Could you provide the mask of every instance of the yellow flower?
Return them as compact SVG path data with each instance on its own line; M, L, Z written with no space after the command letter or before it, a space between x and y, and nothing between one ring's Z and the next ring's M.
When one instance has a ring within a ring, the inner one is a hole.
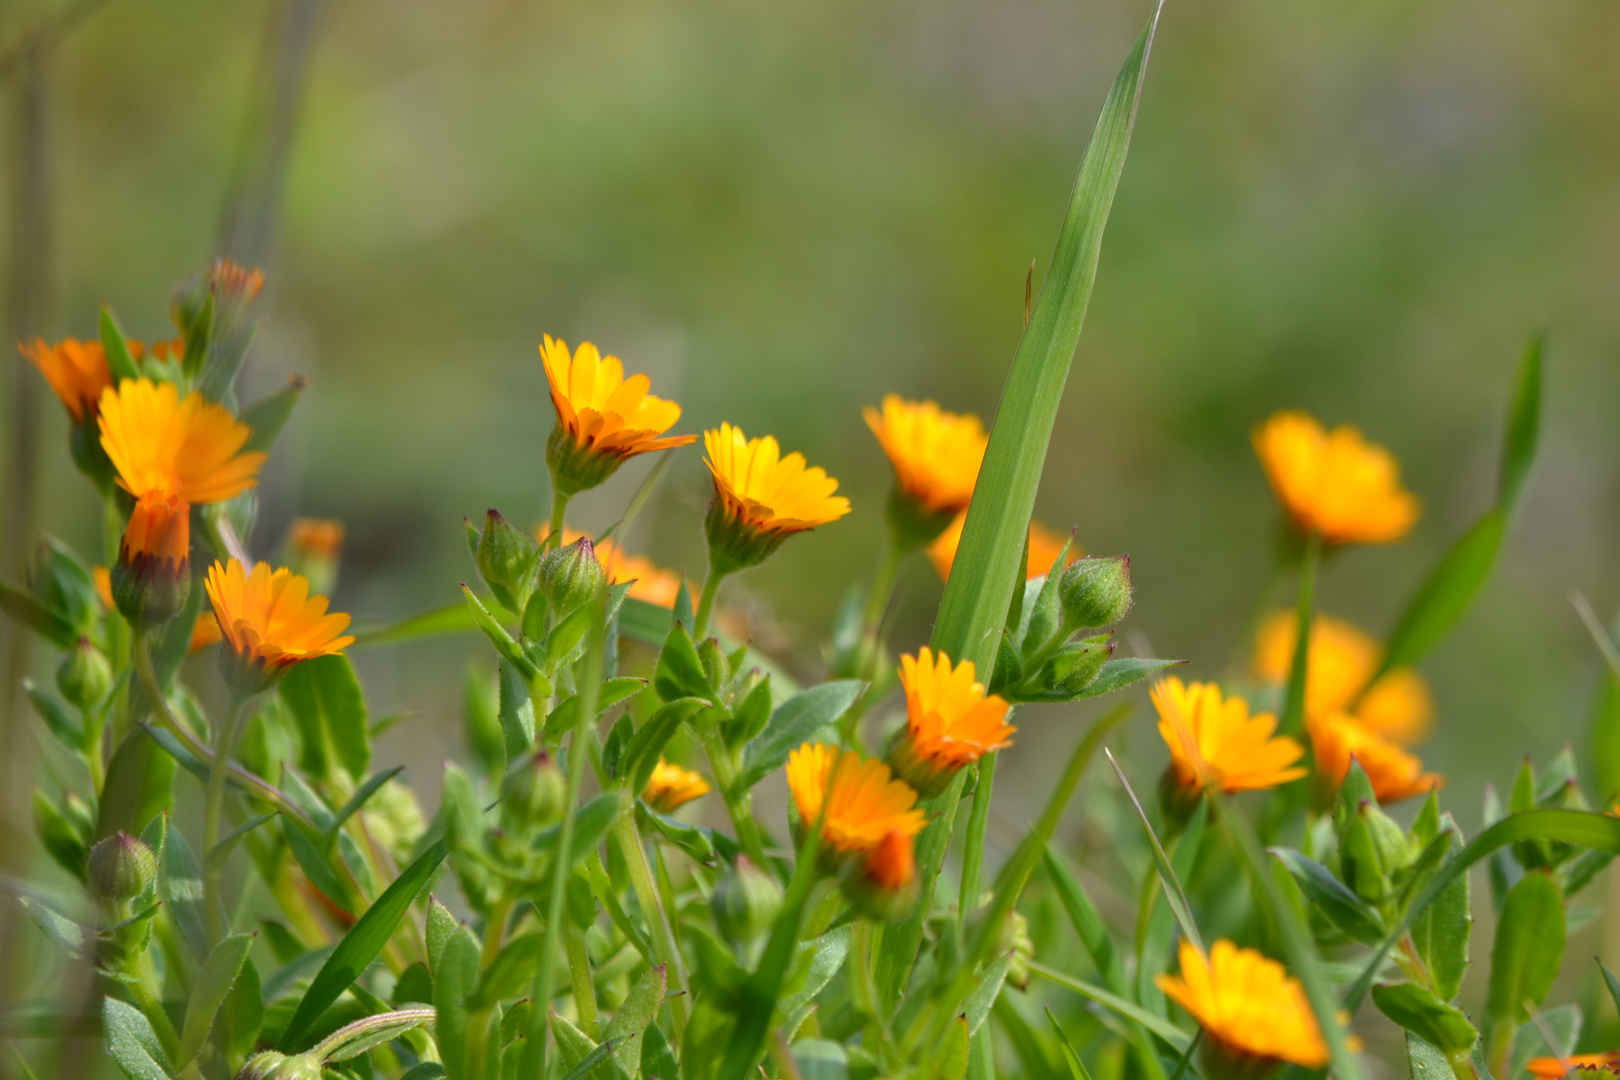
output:
M66 339L51 345L38 338L31 342L18 344L20 351L42 374L76 422L95 415L102 392L113 384L101 342Z
M1169 677L1154 685L1150 695L1160 718L1158 728L1172 755L1171 767L1181 788L1194 791L1213 786L1225 792L1268 789L1306 775L1306 769L1294 765L1305 753L1297 741L1286 736L1274 736L1277 721L1271 713L1250 714L1247 703L1239 697L1222 698L1219 688L1211 683L1184 684L1179 678Z
M640 373L626 379L620 359L603 355L589 342L582 343L571 355L565 342L545 336L540 351L558 421L548 445L548 463L559 490L568 495L599 485L631 456L690 444L697 436L659 437L680 419L680 405L649 394L649 379Z
M1254 431L1253 442L1278 500L1299 529L1320 534L1326 543L1389 543L1407 534L1420 512L1417 499L1399 486L1398 464L1385 448L1366 442L1358 430L1345 424L1328 433L1318 421L1303 412L1279 412Z
M1157 975L1154 980L1159 989L1193 1015L1205 1032L1221 1049L1236 1056L1292 1063L1307 1068L1323 1068L1330 1059L1329 1051L1301 985L1280 964L1251 949L1239 948L1229 940L1218 940L1208 957L1188 941L1180 943L1180 975Z
M174 385L143 379L125 381L118 387L105 389L100 400L99 424L102 444L119 473L119 484L138 498L153 494L177 496L192 505L223 501L253 487L266 455L260 451L241 452L252 432L226 409L194 392L181 399Z
M895 471L897 483L904 494L931 513L955 513L965 510L970 502L988 440L980 419L970 414L960 415L944 411L933 401L909 402L892 393L883 398L881 411L868 405L862 415L882 446Z
M1031 579L1045 576L1051 568L1063 546L1066 538L1053 533L1040 523L1032 521L1029 532L1029 555L1026 576ZM927 549L927 555L943 581L947 580L960 543L966 513L958 516ZM1070 546L1065 562L1070 565L1084 554L1078 544Z
M706 794L711 790L710 786L700 774L668 762L660 758L641 797L646 802L654 809L669 814L679 807Z
M1567 1074L1580 1070L1603 1070L1613 1073L1620 1073L1620 1051L1572 1055L1565 1057L1539 1057L1528 1060L1526 1067L1529 1072L1540 1080L1559 1080Z
M864 759L857 753L825 744L805 743L791 753L786 769L787 780L804 828L813 828L826 806L823 834L823 847L840 854L869 851L892 833L909 838L920 832L926 822L923 812L915 808L917 793L902 781L892 778L889 767L876 760Z
M1312 740L1317 773L1325 791L1336 790L1349 770L1351 758L1355 758L1366 772L1377 798L1381 803L1395 801L1428 792L1442 783L1439 775L1424 772L1420 759L1343 713L1335 713L1309 721L1307 726Z
M705 520L712 561L726 572L757 564L770 555L787 536L835 521L850 512L849 499L834 495L838 485L821 467L809 467L799 452L782 456L777 440L771 436L748 440L741 429L724 422L719 429L705 431L706 464L713 478L715 493Z
M1015 728L1005 723L1010 705L998 695L986 695L986 687L975 679L975 664L968 660L954 667L947 655L923 647L917 656L902 656L900 678L907 699L907 724L890 748L888 759L898 775L927 797L939 793L959 768L978 760L983 754L1009 746Z
M673 608L683 580L678 573L658 567L647 558L626 553L617 547L610 538L593 543L595 553L611 584L631 583L628 596L665 608ZM563 530L561 545L567 547L586 535L565 526ZM542 523L537 530L538 539L543 544L550 531L548 524Z
M266 688L296 663L339 652L356 639L342 634L351 620L347 614L327 612L328 602L324 596L310 596L307 579L286 569L273 570L268 563L258 562L249 573L239 561L232 559L228 566L217 562L207 571L206 586L214 614L234 665L221 664L239 692L253 692Z
M1320 614L1313 621L1310 641L1305 710L1307 719L1349 710L1381 659L1381 649L1375 640L1348 622ZM1384 675L1367 691L1353 715L1356 720L1396 743L1411 744L1426 736L1434 708L1426 681L1413 669L1402 666ZM1287 682L1295 644L1297 619L1292 611L1278 611L1264 621L1257 636L1255 671L1260 680L1280 684Z

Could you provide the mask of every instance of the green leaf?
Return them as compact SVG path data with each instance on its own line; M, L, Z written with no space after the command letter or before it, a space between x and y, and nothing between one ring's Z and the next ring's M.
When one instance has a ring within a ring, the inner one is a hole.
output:
M646 687L647 680L633 677L616 677L604 681L599 688L595 712L598 718L611 707L632 697ZM549 744L557 742L565 732L572 730L577 724L580 694L575 693L561 701L547 717L544 726L543 738Z
M1163 1017L1155 1015L1132 1002L1103 988L1032 961L1029 971L1055 984L1069 989L1143 1027L1178 1051L1184 1051L1190 1040L1190 1036Z
M339 943L311 983L282 1036L281 1044L284 1049L294 1048L313 1022L364 970L382 950L419 892L431 878L446 854L445 844L440 840L409 865L360 918Z
M1377 675L1368 685L1392 669L1413 664L1420 659L1447 633L1468 607L1490 573L1505 534L1507 518L1501 508L1492 508L1464 535L1435 568L1413 598L1391 635Z
M127 339L109 307L102 305L99 325L100 337L109 371L115 385L127 379L139 378L137 370L127 344Z
M349 649L355 649L410 642L435 637L468 632L478 627L467 603L458 601L405 619L392 625L356 630L355 635L357 640Z
M747 790L785 764L792 751L827 726L836 723L858 699L867 685L861 680L839 680L818 685L794 695L773 712L763 732L745 747L742 764L737 780L737 791Z
M649 1080L679 1080L681 1073L672 1049L662 1031L654 1022L648 1025L644 1033L640 1064L641 1074Z
M1597 959L1607 988L1615 1005L1617 1010L1620 1010L1620 982L1613 973L1601 959Z
M1366 944L1376 944L1387 933L1380 916L1334 876L1326 867L1296 851L1285 848L1272 848L1268 851L1287 868L1307 898L1337 927L1353 940Z
M1611 670L1605 670L1600 674L1591 709L1590 729L1591 763L1594 784L1600 797L1605 805L1610 804L1620 792L1620 677Z
M29 917L54 945L69 957L76 960L84 959L91 954L95 935L93 931L77 923L54 909L27 895L17 897Z
M1105 662L1096 677L1079 690L1072 693L1053 691L1021 696L1020 700L1039 702L1062 702L1087 700L1131 686L1166 668L1182 665L1187 661L1129 657L1112 659Z
M210 865L222 865L239 842L255 829L276 817L277 813L268 813L251 819L235 829L224 837L204 857Z
M1106 924L1065 860L1048 843L1044 865L1058 898L1106 986L1118 995L1128 993L1124 967L1110 937Z
M1455 999L1469 964L1469 942L1473 921L1471 913L1471 888L1468 874L1461 874L1412 922L1411 933L1414 945L1430 976L1437 996L1446 1001Z
M162 869L162 895L168 912L198 963L204 961L210 952L203 907L205 894L201 869L189 844L178 829L172 828L167 831Z
M79 724L69 716L64 706L49 692L41 688L30 679L25 679L23 683L24 689L36 713L56 738L66 747L75 752L81 752L84 736Z
M1204 949L1201 936L1191 913L1190 905L1176 872L1152 828L1147 816L1124 773L1111 753L1105 749L1105 755L1129 798L1147 835L1157 871L1166 900L1184 936L1200 950ZM1197 837L1203 832L1201 822L1192 842L1182 846L1195 850ZM1202 802L1198 812L1205 812Z
M386 1012L361 1019L345 1026L321 1041L312 1052L322 1062L332 1062L352 1059L434 1020L435 1014L432 1008L413 1008Z
M244 965L222 1008L216 1029L221 1051L231 1060L244 1059L257 1043L265 1012L261 983L255 967L250 961Z
M612 1049L611 1044L604 1042L579 1058L563 1076L561 1080L583 1080L601 1065L607 1058ZM553 1014L553 1029L571 1029L578 1032L569 1021ZM567 1065L567 1051L562 1050L563 1040L559 1039L559 1048ZM580 1038L587 1038L581 1034Z
M961 1014L967 1021L969 1036L975 1036L988 1015L1006 980L1013 956L1010 951L993 960L980 975L977 984L962 1005Z
M1046 1010L1046 1015L1061 1052L1069 1068L1072 1080L1092 1080L1068 1036L1049 1007Z
M698 697L712 702L717 695L710 684L691 638L683 624L678 622L673 624L663 642L654 679L654 688L660 698L667 701L690 697Z
M1472 1080L1472 1078L1457 1076L1448 1060L1441 1051L1412 1032L1407 1030L1406 1041L1410 1080Z
M435 1062L421 1062L409 1069L401 1076L401 1080L440 1080L447 1075L442 1064Z
M468 1004L478 982L479 944L466 927L459 927L447 940L434 975L436 1022L436 1041L447 1074L455 1080L461 1080L468 1075L466 1058L469 1029Z
M494 961L480 976L476 991L468 1003L469 1008L485 1008L499 1001L518 997L532 980L545 944L545 937L540 931L530 931L511 938L504 943ZM498 932L498 928L491 927L489 932Z
M182 1069L191 1062L203 1045L213 1027L215 1017L237 979L254 941L253 934L234 934L222 939L209 953L188 996L177 1064Z
M700 698L685 698L668 702L656 711L635 734L626 747L615 771L616 777L624 779L626 790L637 797L646 787L663 751L683 723L710 703Z
M1526 1004L1537 1007L1544 1001L1558 973L1564 948L1566 931L1562 892L1550 873L1534 872L1526 874L1509 892L1497 927L1484 1023L1489 1037L1488 1059L1495 1073L1501 1075L1516 1027L1527 1020Z
M294 857L311 884L321 892L327 899L346 913L352 914L355 905L350 892L334 869L327 852L322 850L288 819L284 818L282 824L283 837Z
M494 647L500 657L515 667L531 687L544 678L536 664L501 625L464 583L462 587L466 604L478 629L482 631Z
M354 777L364 776L370 759L368 717L360 684L348 658L342 655L328 655L294 665L281 682L279 689L281 698L298 723L307 744L313 739L321 740L319 745L330 747L337 761ZM323 780L325 775L308 766L306 758L305 769Z
M1542 366L1544 340L1540 334L1531 337L1525 346L1514 394L1507 416L1499 478L1498 505L1510 508L1515 505L1534 460L1538 445L1542 390Z
M162 749L143 728L132 731L118 745L108 765L98 811L95 839L101 839L121 829L133 833L171 804L176 759Z
M613 823L621 809L621 797L616 791L598 795L583 805L575 814L570 849L570 867L577 865L593 850ZM534 840L534 851L547 852L554 850L560 839L561 825L553 825L541 831Z
M503 659L499 661L498 698L498 718L504 741L505 763L509 764L522 758L534 746L536 735L536 720L534 706L527 682L522 675L511 663Z
M603 1043L612 1045L612 1056L618 1067L628 1076L634 1076L641 1060L643 1031L652 1023L664 1001L667 989L666 970L665 965L656 965L643 974L632 987L613 1019L603 1031Z
M244 452L267 452L271 450L290 417L302 393L308 387L308 381L303 377L295 375L290 377L286 386L256 401L241 412L239 420L251 429L251 435L242 448Z
M361 785L347 803L334 814L328 833L334 833L351 817L360 810L371 797L385 784L403 771L404 766L398 766L374 775Z
M80 832L39 788L33 790L33 814L36 836L51 858L61 867L82 882L86 880L89 847Z
M459 925L448 909L431 894L428 903L425 934L428 957L428 967L431 972L437 972L444 947L450 936L455 933Z
M167 1056L145 1015L132 1006L108 996L102 1003L102 1025L108 1053L130 1080L171 1080Z
M1373 1002L1392 1021L1449 1054L1464 1054L1472 1048L1478 1036L1478 1032L1462 1011L1438 999L1432 991L1410 982L1391 986L1375 986L1372 991Z
M73 646L78 636L76 627L57 614L49 610L31 595L0 582L0 609L21 625L29 627L60 649L67 649Z

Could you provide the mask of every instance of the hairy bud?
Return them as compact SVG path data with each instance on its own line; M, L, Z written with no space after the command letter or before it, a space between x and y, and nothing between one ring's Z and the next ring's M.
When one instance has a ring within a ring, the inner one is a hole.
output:
M99 899L110 901L130 900L142 894L154 881L157 871L157 863L153 851L140 839L121 830L97 843L90 851L88 859L88 879L91 890Z
M548 552L540 567L540 585L558 619L563 618L596 596L606 583L606 575L594 552L594 547L589 538L583 537L573 543Z
M1059 597L1066 624L1072 628L1113 626L1124 618L1132 606L1133 591L1129 555L1111 557L1087 557L1076 561L1064 571L1059 583Z

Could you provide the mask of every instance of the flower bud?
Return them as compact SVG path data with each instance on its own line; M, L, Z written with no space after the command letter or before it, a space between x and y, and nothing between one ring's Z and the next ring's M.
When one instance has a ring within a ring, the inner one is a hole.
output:
M595 555L591 539L583 537L573 543L553 550L546 555L540 566L540 586L558 618L563 618L596 596L606 583L606 575Z
M322 519L300 518L293 522L286 541L281 564L308 580L310 593L329 596L335 587L346 527L339 521Z
M288 1056L276 1051L263 1051L248 1060L241 1070L236 1074L235 1080L322 1080L322 1066L317 1058L308 1054Z
M91 709L105 698L113 683L113 673L107 657L87 638L81 636L59 665L56 674L58 688L69 703L80 709Z
M506 773L501 786L501 812L503 820L510 828L519 829L524 827L541 828L552 824L562 817L567 797L567 780L550 755L543 750L530 757L520 760Z
M477 568L482 579L498 601L511 612L522 615L535 586L535 569L539 556L539 548L527 534L511 526L498 511L492 508L487 513L484 526L473 552Z
M889 833L873 848L862 855L841 883L845 897L861 915L878 922L897 922L907 917L916 909L920 888L916 873L912 838L898 833Z
M134 627L149 628L168 622L184 608L191 587L189 557L189 506L183 498L154 495L137 500L121 543L119 557L110 572L111 591L118 610Z
M1071 628L1112 626L1121 621L1131 609L1133 592L1129 555L1111 557L1087 557L1076 561L1065 570L1059 582L1059 597L1066 625Z
M1066 644L1043 666L1040 679L1041 688L1069 699L1079 694L1096 679L1103 666L1112 657L1116 645L1104 636Z
M739 856L734 866L720 877L715 885L710 904L716 924L723 938L740 954L748 955L771 929L781 909L783 894L779 885L769 873L753 864L746 856Z
M100 899L108 901L126 901L141 895L154 882L157 871L157 861L151 849L140 839L121 830L97 843L88 855L88 880L92 893Z

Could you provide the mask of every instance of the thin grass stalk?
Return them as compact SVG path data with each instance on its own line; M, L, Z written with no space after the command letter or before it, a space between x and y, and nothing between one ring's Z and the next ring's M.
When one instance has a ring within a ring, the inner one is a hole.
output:
M1315 610L1315 592L1323 545L1321 534L1313 531L1306 538L1301 558L1296 606L1295 643L1278 731L1283 735L1298 736L1304 727L1311 631Z
M213 854L222 836L225 791L230 757L233 751L245 700L233 692L218 730L213 758L206 782L204 816L204 922L209 942L213 944L221 940L226 930L222 921L223 905L221 887L225 860L215 858Z

